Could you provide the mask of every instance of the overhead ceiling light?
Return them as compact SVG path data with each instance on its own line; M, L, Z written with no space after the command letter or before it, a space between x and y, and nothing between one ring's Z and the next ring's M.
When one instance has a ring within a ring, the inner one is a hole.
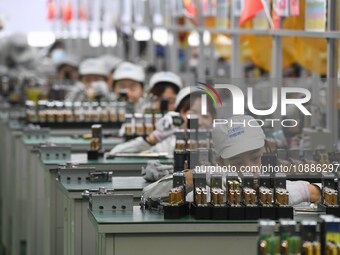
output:
M113 31L104 31L102 37L103 46L106 47L115 47L117 44L117 34L115 30L111 30Z
M134 33L134 39L137 41L147 41L151 39L151 33L149 29L145 27L139 27L141 28L137 28Z
M209 45L211 42L211 33L208 31L204 31L203 36L203 41L205 45Z
M158 43L163 46L167 46L166 45L168 42L168 33L166 29L159 28L155 28L157 29L154 29L152 37L155 42Z
M56 38L53 32L49 32L45 31L47 32L29 32L27 36L27 41L30 47L45 47L49 46L55 42Z
M89 43L91 47L95 47L95 48L100 46L101 44L101 39L99 31L91 31L90 34L89 39Z
M200 42L199 41L199 35L197 31L192 31L194 32L191 32L188 38L188 43L191 47L195 47L199 46Z

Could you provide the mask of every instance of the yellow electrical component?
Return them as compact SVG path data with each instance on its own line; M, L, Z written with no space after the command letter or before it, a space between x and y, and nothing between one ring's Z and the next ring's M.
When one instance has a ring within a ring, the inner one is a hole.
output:
M278 188L276 191L275 197L276 199L276 204L280 206L284 206L288 205L289 199L289 195L288 191L284 189Z
M260 255L267 255L267 241L265 240L261 240L259 246L260 244Z
M215 189L213 189L211 193L211 201L213 205L217 205L218 203L218 191Z
M202 193L201 200L202 205L203 204L207 204L207 192L206 188L201 188Z
M202 192L200 188L196 188L195 191L195 200L197 205L203 204L202 203Z
M183 202L184 193L183 187L175 187L177 188L172 188L169 192L169 200L171 205L177 205Z
M326 255L338 255L337 248L335 244L331 242L327 242L326 247Z

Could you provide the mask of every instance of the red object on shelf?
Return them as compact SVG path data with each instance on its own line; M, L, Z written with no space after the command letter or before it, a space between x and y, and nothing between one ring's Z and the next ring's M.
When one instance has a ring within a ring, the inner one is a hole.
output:
M197 9L195 5L192 0L185 0L183 1L186 13L188 17L195 17L197 13Z
M279 16L278 16L276 11L274 9L273 11L273 17L274 29L280 29L281 25L281 21Z
M80 20L88 20L87 10L85 6L83 5L82 4L79 8L78 12L78 16Z
M64 22L69 22L71 21L73 17L73 13L72 6L70 2L68 2L63 6L62 11L62 18Z
M47 10L47 16L48 20L52 20L56 18L56 9L55 2L53 1L48 1Z
M264 9L264 7L261 1L262 0L245 0L244 6L240 16L239 25L241 26L248 21L254 18L258 12Z

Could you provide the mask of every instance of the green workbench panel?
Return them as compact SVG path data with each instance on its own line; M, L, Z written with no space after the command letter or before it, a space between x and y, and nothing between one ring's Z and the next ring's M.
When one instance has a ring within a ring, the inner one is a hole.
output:
M112 159L101 158L97 160L89 160L87 159L87 155L86 153L83 153L79 154L71 154L71 159L67 161L76 162L83 165L89 164L90 165L110 165L108 164L115 165L146 165L149 160L151 160L151 158L144 158L140 157L136 158L130 157L116 157ZM65 163L65 160L44 160L41 162L45 165L54 165L61 164ZM163 164L173 164L173 159L165 158L160 158L159 161Z
M229 220L197 220L191 216L187 216L183 218L179 219L164 219L164 214L156 211L147 210L143 212L139 206L134 206L133 211L127 212L114 212L106 211L102 212L96 211L89 211L90 217L92 216L95 221L99 224L125 224L134 223L132 224L139 223L163 223L161 222L168 223L219 223L223 222L228 223L255 223L258 221L251 221Z
M110 189L114 188L116 190L141 190L150 183L146 181L143 177L137 176L135 177L112 177L113 181L111 182L95 183L81 183L77 184L73 183L60 183L60 184L64 190L71 192L76 191L82 191L86 190L93 189L105 188Z
M61 144L82 145L89 145L91 141L90 139L76 138L69 136L52 136L47 139L37 138L30 138L24 137L22 138L25 145L37 145L42 143L49 142L56 144ZM104 143L102 144L110 144L114 145L126 142L123 138L103 138L102 142Z
M16 121L9 121L8 125L11 130L19 130L23 129L23 125L20 123Z
M1 112L0 110L0 119L5 120L9 119L8 118L8 113L4 112Z
M156 223L219 223L256 223L259 221L253 220L197 220L193 217L190 216L190 215L180 219L164 219L164 214L155 210L150 210L142 211L139 206L134 206L133 211L127 212L116 212L106 211L102 212L96 211L89 211L89 215L98 225L103 224L117 224L121 223L123 224ZM320 221L320 215L325 214L318 212L294 212L294 220L299 222L303 220L313 220Z
M112 181L113 183L113 188L116 190L138 190L142 189L151 183L149 182L148 182L142 177L113 177Z

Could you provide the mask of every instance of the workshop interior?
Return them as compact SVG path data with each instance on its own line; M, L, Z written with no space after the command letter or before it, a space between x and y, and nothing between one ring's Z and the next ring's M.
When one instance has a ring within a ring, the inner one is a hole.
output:
M167 255L182 254L285 255L340 255L340 89L339 85L340 63L340 1L333 0L0 0L0 255Z

